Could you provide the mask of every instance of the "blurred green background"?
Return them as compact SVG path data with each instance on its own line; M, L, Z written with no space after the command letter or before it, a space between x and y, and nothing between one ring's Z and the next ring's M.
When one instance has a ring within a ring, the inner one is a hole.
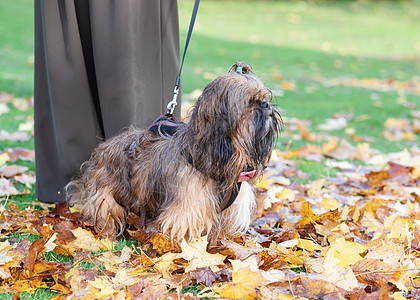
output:
M310 131L317 131L316 126L335 114L351 114L355 117L347 123L357 135L372 137L372 146L384 151L394 151L415 145L419 140L389 141L383 138L384 123L389 117L412 119L411 111L420 108L420 0L394 1L216 1L203 0L200 5L197 21L187 55L182 77L184 101L195 100L201 89L213 78L227 71L235 61L245 61L251 64L256 72L275 93L277 102L283 113L286 131L290 119L294 117L307 120ZM30 97L33 92L33 0L0 0L0 90L20 96ZM193 0L179 0L179 7L182 51L193 5ZM17 126L11 121L1 121L0 126L12 130ZM290 146L297 147L307 143L296 138ZM348 133L343 130L332 132L336 136L347 137ZM289 138L283 137L283 144L278 145L282 151Z

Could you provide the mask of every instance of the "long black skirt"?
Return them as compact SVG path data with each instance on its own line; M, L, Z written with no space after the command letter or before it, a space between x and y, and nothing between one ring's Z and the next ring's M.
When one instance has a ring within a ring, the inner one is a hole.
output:
M65 0L49 1L35 0L35 84L34 88L35 108L36 196L39 200L46 202L62 202L65 198L63 188L78 171L81 164L89 158L92 151L99 141L111 137L130 125L142 128L148 126L158 116L166 111L166 105L172 98L173 88L179 67L179 38L177 0ZM179 106L175 113L179 115Z

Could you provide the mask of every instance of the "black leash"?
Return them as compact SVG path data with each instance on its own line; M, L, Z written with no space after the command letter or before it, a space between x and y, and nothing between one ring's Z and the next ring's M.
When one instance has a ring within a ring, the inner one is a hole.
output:
M167 113L172 114L177 104L177 99L179 91L180 79L186 53L192 33L196 17L198 10L200 0L195 0L195 2L190 22L189 28L185 45L184 50L182 61L180 67L179 73L176 79L174 90L173 99L168 103L167 107L168 111Z

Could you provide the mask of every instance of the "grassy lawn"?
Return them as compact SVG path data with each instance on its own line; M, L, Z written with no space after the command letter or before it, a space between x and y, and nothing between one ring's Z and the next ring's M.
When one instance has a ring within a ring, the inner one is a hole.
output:
M317 126L336 114L349 114L353 116L344 128L327 133L347 140L352 133L368 138L372 147L383 152L397 151L418 145L419 134L412 140L389 141L382 136L385 121L390 118L413 120L412 111L420 109L420 1L330 1L326 2L284 1L257 1L202 1L183 71L182 82L184 101L190 101L197 97L195 90L201 90L210 80L227 71L235 61L245 61L251 64L256 72L273 91L285 121L284 130L289 131L288 120L295 118L308 121L308 129L312 132L319 132ZM31 97L33 93L33 1L29 0L2 1L0 11L0 90L18 97ZM0 131L16 132L21 124L31 120L34 108L22 111L8 104L11 112L0 114ZM179 7L182 51L193 5L193 0L178 1ZM324 177L329 175L331 169L318 163L302 161L300 167L302 171ZM299 148L309 142L283 135L277 145L280 150ZM0 152L9 147L33 148L33 139L25 142L0 141ZM41 289L34 295L21 293L21 299L42 299L54 296L47 290ZM30 194L11 198L23 207L34 200L33 188ZM18 164L34 169L34 163L19 161ZM11 299L13 296L0 294L0 298Z

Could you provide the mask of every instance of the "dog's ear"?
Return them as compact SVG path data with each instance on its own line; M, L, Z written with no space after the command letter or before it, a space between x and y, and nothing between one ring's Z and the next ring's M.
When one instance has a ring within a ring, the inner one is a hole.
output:
M225 83L217 79L207 86L198 100L193 111L189 124L191 138L189 147L191 147L190 151L196 168L210 177L214 178L221 177L221 172L230 161L235 152L235 149L232 142L232 134L235 121L237 117L236 114L232 114L231 107L229 107L229 89L226 90Z

